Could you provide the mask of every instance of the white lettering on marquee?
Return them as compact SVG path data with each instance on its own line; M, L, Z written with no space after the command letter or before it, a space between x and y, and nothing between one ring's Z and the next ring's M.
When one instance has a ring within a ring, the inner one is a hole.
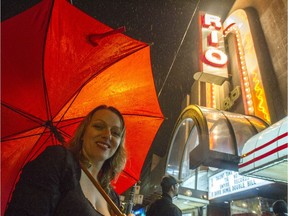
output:
M268 184L272 184L273 182L263 180L255 178L239 175L238 172L237 172L225 170L221 172L214 175L209 178L209 190L208 192L209 196L209 200L212 199L234 193L246 190L264 185Z

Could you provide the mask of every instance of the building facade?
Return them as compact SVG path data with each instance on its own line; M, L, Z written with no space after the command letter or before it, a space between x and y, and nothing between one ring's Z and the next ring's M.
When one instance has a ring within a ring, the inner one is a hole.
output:
M175 125L168 151L165 157L159 157L153 154L150 177L150 188L144 188L145 196L156 197L160 195L159 180L164 173L168 173L185 181L180 189L180 195L175 202L186 215L271 215L271 203L276 199L287 199L287 179L281 182L276 179L255 178L239 174L239 161L244 157L242 151L247 141L276 123L284 119L287 115L287 0L261 0L236 0L225 20L204 11L199 11L199 48L197 52L199 56L199 69L194 76L195 81L191 86L191 92L183 99L182 112ZM284 156L285 162L283 167L287 168L287 133L284 133Z

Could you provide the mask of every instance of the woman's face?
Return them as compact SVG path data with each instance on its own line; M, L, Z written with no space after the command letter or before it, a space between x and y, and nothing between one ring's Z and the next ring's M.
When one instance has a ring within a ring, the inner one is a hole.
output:
M123 129L122 127L120 118L113 112L104 108L103 110L99 110L95 112L91 120L84 133L83 138L83 149L86 155L93 162L97 162L101 161L103 162L113 156L121 142Z

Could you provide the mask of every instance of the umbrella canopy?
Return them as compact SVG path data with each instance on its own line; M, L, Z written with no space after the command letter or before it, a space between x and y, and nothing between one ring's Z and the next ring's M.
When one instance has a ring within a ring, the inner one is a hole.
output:
M145 43L133 39L122 34L123 28L114 30L82 12L65 0L44 0L31 8L1 23L2 31L1 39L2 47L1 63L2 75L1 83L2 87L1 105L1 201L3 214L23 165L38 155L49 145L56 145L63 141L68 141L81 119L92 109L97 105L104 104L114 106L119 109L124 116L127 125L126 140L126 147L128 154L128 160L125 168L115 183L115 189L120 194L136 183L139 179L142 167L147 153L159 128L163 121L163 116L157 99L151 67L150 56L150 47Z

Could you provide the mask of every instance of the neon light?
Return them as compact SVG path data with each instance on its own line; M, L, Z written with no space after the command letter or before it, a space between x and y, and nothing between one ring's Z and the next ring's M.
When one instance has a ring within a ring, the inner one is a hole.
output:
M200 59L201 63L200 66L201 66L200 70L202 71L201 80L202 82L206 82L206 106L216 108L221 103L217 103L218 98L220 94L216 94L218 87L222 85L228 78L228 73L227 66L228 58L225 52L225 44L223 36L221 18L217 16L206 14L201 13L199 21L200 21L199 25L201 29L200 34L201 32L200 38L202 39L201 44ZM211 83L215 84L217 86L212 86ZM215 79L210 78L215 76Z
M255 115L263 119L269 123L271 122L270 115L266 99L265 90L263 87L259 65L257 58L254 44L246 12L241 9L235 11L228 17L224 23L224 27L225 37L228 33L232 32L235 34L237 43L239 60L240 65L239 70L239 74L241 79L241 84L245 113L251 115ZM241 37L243 40L242 42Z
M208 36L208 45L216 47L218 47L219 40L218 39L218 32L216 31L212 31Z
M220 30L222 27L222 25L220 17L215 16L208 14L204 14L202 21L202 26L206 28L213 27L217 30Z
M225 33L225 37L230 33L234 33L237 42L236 45L238 51L238 55L237 55L239 63L240 63L239 72L241 87L243 97L243 101L244 109L246 114L252 115L254 114L253 101L251 100L251 96L250 85L247 72L247 68L245 59L244 54L241 36L239 29L239 28L235 23L231 23L226 27L224 31ZM249 95L250 97L247 96Z
M228 73L226 65L228 61L228 58L225 53L225 49L223 36L222 29L222 23L220 17L215 16L208 14L202 14L201 17L202 27L201 31L202 45L202 54L200 58L202 62L202 69L203 73L215 75L218 77L218 81L217 85L222 84L228 77Z
M255 92L256 97L259 101L258 106L257 106L259 111L263 113L264 117L265 120L269 122L270 122L270 117L265 105L266 105L265 100L265 96L263 88L262 89L260 81L261 80L257 79L257 73L255 72L253 72L254 78L253 76L253 81L255 86L254 89L256 93Z
M221 50L215 49L209 49L204 52L204 54L203 59L205 63L215 67L221 67L225 66L228 60L228 59L225 53L224 54Z

